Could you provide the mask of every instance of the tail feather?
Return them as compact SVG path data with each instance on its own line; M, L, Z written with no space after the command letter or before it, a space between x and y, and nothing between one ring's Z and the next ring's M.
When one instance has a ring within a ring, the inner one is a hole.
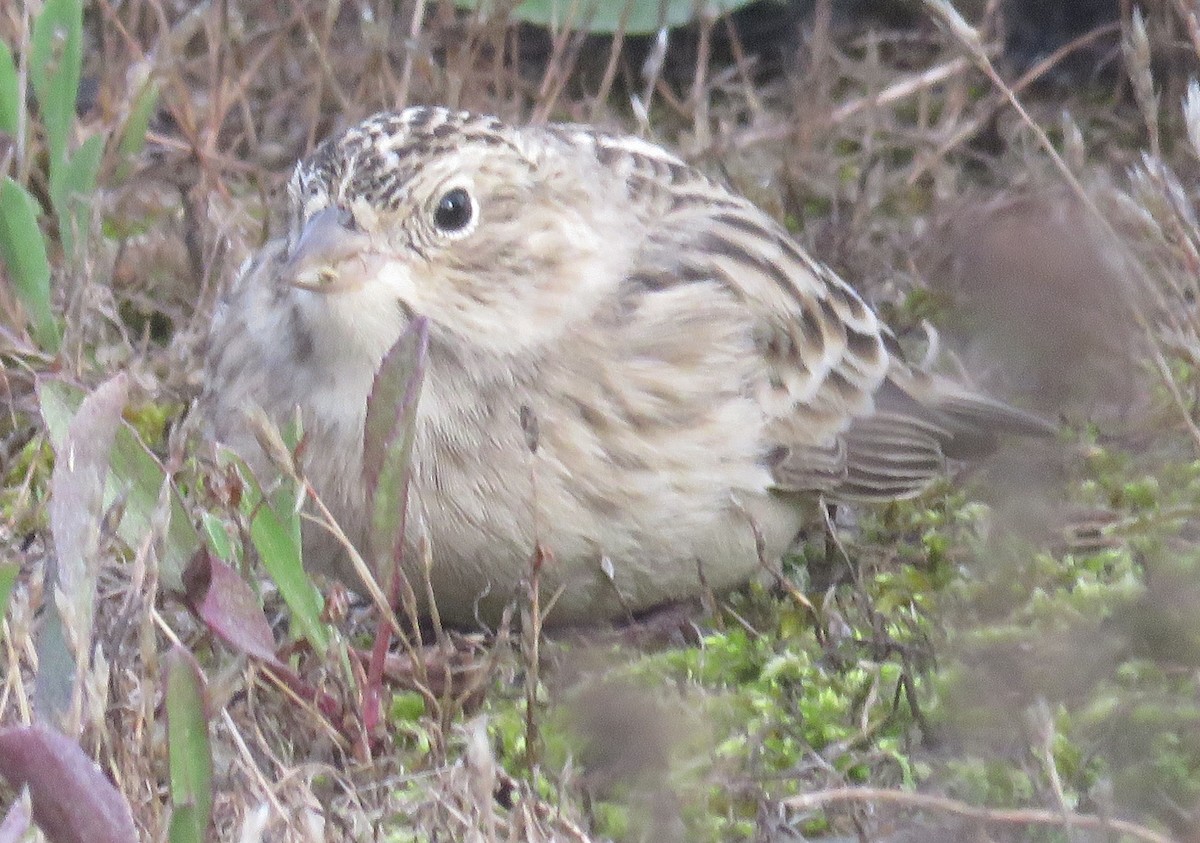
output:
M840 458L839 471L825 465L819 475L802 470L813 449L797 449L774 465L776 479L782 491L821 491L836 499L876 501L903 499L917 495L946 472L947 460L968 460L981 458L995 449L1001 435L1052 436L1057 432L1054 424L1035 415L952 384L925 379L901 385L889 378L876 394L874 412L855 419L841 435L835 452ZM801 485L804 481L820 480L815 489Z

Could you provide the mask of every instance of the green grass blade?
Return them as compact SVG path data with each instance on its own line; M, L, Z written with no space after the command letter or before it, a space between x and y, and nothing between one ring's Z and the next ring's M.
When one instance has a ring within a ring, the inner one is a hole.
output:
M302 566L300 546L295 540L294 531L287 518L282 516L270 505L265 504L258 507L251 524L251 538L267 570L293 614L293 621L304 636L318 652L326 652L331 640L329 632L321 618L323 601Z
M66 163L68 145L75 114L76 99L82 71L82 0L48 0L34 22L31 36L30 75L45 129L50 153L50 167L53 179L53 171Z
M0 186L0 254L10 271L18 298L29 314L33 336L41 348L57 352L61 339L59 328L53 314L50 298L50 269L45 242L37 221L39 209L36 201L20 184L6 176Z
M122 130L118 148L119 159L113 181L119 183L125 181L131 173L134 159L139 155L144 147L150 121L158 101L159 87L156 79L150 78L142 86L136 96L125 124Z
M10 597L20 570L20 564L14 561L0 563L0 621L6 616L8 601Z
M19 82L16 66L12 52L8 44L0 40L0 131L15 136L18 128L20 111L22 107Z
M169 832L170 843L203 843L207 840L213 801L213 763L208 731L204 679L193 655L177 645L166 656L166 707L169 762L169 775L172 810Z
M104 138L99 135L91 135L61 167L51 169L51 194L64 253L71 260L77 260L81 257L78 246L86 237L90 221L90 210L104 148Z
M295 481L283 476L269 495L264 495L251 471L236 456L229 454L239 464L247 485L243 493L243 509L251 518L251 539L265 567L293 614L293 623L314 649L324 654L328 649L333 638L326 623L322 620L323 600L303 567L301 518L296 506L299 490ZM282 447L293 452L302 436L302 429L297 419L278 431Z
M265 495L254 473L237 454L228 449L221 449L217 459L222 466L235 466L243 481L240 509L250 522L250 539L264 566L293 614L292 627L306 638L313 648L322 653L327 651L333 638L330 628L322 619L324 605L320 594L303 567L301 521L296 505L300 490L294 480L283 476ZM277 430L265 418L261 420L268 427L263 433L277 439L277 447L282 450L294 450L301 434L298 422ZM213 549L216 555L223 551L223 541L218 537ZM219 525L213 524L205 529L211 534L219 530Z

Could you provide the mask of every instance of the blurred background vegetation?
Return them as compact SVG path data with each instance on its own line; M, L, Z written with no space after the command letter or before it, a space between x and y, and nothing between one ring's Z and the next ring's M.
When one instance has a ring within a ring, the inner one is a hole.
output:
M1200 22L1186 1L822 0L630 3L260 0L29 0L0 7L0 602L0 724L27 724L59 691L68 731L116 787L143 839L347 840L1200 840L1200 336L1197 319ZM1057 442L1014 445L915 502L837 513L772 578L654 624L532 638L528 629L448 634L395 656L383 728L361 741L355 650L371 646L366 611L325 607L285 570L289 488L263 491L195 456L183 419L199 384L198 350L214 300L242 260L276 231L290 169L324 136L375 111L421 102L480 110L514 121L584 121L660 141L758 203L870 298L916 355L1063 423ZM226 610L196 601L182 572L200 533L214 558L248 570L248 600L265 608L264 634L221 633ZM63 598L67 555L83 560L72 610ZM85 442L113 443L88 462L72 462Z

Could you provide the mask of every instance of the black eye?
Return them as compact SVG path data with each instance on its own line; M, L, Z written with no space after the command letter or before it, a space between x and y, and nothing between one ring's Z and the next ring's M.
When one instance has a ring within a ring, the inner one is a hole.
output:
M471 199L467 191L463 188L459 187L450 190L444 194L438 202L434 214L434 222L439 229L445 232L459 232L471 222L473 214L473 207Z

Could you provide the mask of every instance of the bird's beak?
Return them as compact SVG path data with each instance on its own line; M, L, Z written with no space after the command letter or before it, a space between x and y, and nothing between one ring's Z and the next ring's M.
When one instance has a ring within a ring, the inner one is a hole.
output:
M337 292L356 288L365 280L360 269L365 269L365 258L370 252L371 243L368 235L359 231L353 231L344 224L344 212L336 208L325 208L309 218L292 248L281 270L283 281L297 287L320 292Z

